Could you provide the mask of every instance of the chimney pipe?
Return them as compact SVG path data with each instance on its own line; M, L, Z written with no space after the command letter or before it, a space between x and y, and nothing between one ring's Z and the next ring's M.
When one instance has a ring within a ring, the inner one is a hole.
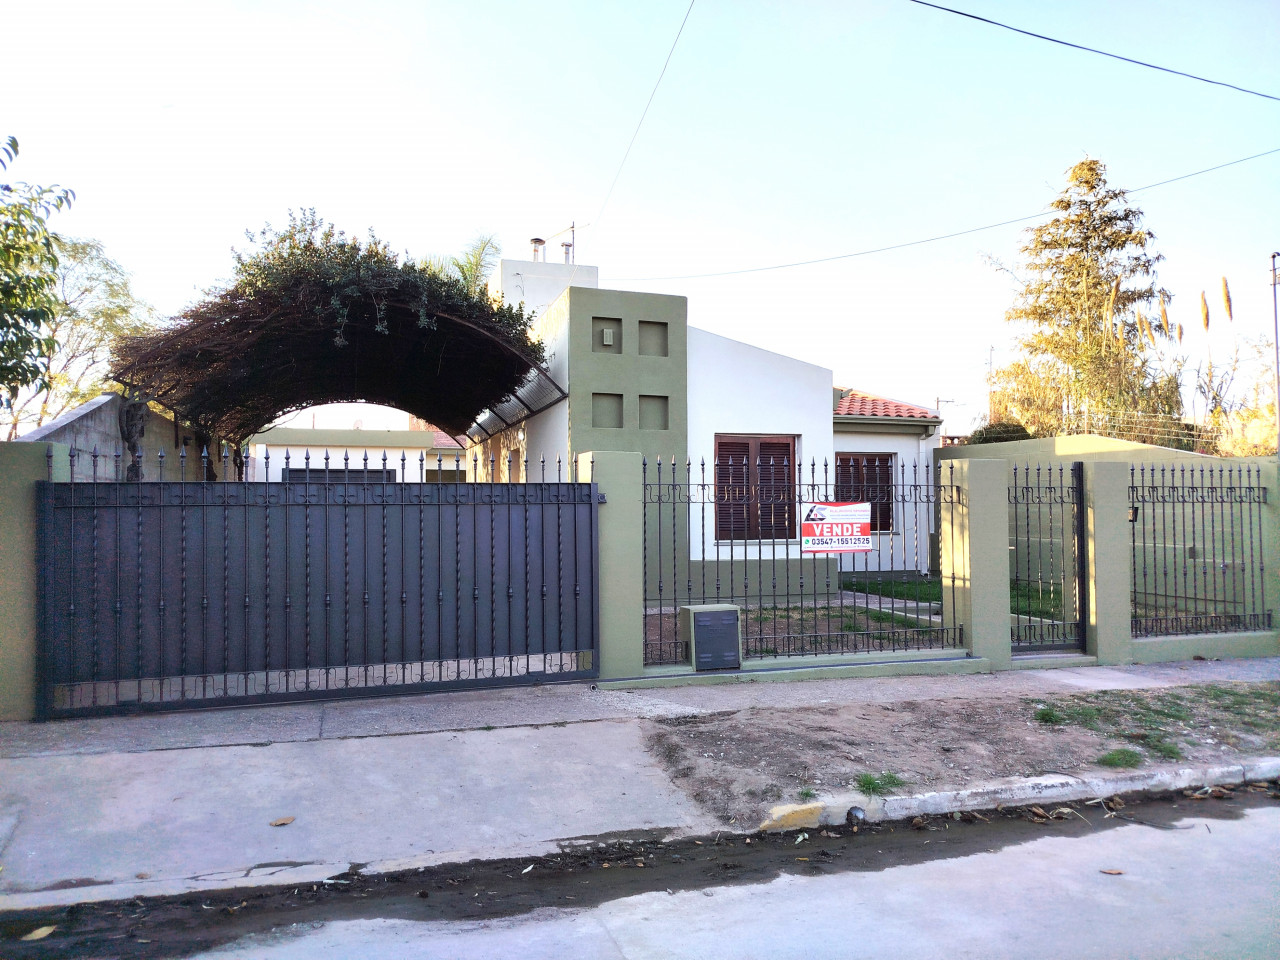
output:
M534 262L545 262L545 240L536 237L531 239Z
M561 245L564 252L564 262L569 265L572 261L571 256L573 248L573 243L569 242L562 242Z

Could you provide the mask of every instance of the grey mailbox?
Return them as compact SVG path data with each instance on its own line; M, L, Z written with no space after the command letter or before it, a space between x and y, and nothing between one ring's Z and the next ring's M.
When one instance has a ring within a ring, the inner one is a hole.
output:
M713 604L678 608L679 638L689 644L693 665L697 671L709 670L736 669L740 668L740 648L739 607L727 604Z

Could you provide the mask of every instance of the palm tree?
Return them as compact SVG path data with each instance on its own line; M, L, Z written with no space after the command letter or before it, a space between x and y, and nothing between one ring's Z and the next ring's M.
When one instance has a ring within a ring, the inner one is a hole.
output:
M448 257L436 256L427 258L423 263L424 268L432 272L460 280L470 295L476 296L483 290L492 271L501 256L501 248L494 235L483 235L476 238L457 256Z

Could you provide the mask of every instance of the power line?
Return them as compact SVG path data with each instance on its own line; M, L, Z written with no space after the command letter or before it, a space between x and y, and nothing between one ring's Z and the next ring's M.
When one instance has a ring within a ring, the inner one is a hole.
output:
M1027 36L1043 40L1075 49L1096 54L1151 69L1226 88L1275 101L1280 101L1280 97L1228 83L1157 65L1033 32L963 11L930 3L925 0L909 0L914 3L1012 31Z
M1046 213L1039 213L941 235L839 255L774 265L692 275L634 278L620 278L618 282L652 282L711 278L785 269L860 257L932 243L1042 218ZM1280 147L1267 151L1126 191L1128 193L1135 193L1177 182L1278 153Z
M694 5L697 0L691 0L687 11L669 51L660 74L655 83L644 109L601 207L594 220L597 223L601 221L605 209L610 199L636 140L658 89L664 76Z

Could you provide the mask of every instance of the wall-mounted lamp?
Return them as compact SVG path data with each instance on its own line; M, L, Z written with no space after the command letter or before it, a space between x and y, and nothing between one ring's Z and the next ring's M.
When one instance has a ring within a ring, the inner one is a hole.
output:
M1128 514L1128 519L1130 523L1134 523L1138 522L1140 506L1134 505L1129 507Z

